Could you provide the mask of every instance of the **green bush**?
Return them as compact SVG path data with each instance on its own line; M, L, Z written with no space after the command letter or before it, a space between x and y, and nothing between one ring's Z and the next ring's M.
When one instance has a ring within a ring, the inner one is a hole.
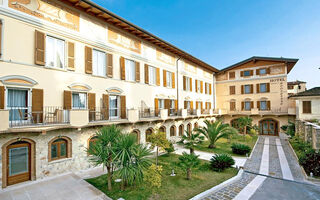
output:
M212 157L210 161L211 168L215 171L219 171L220 172L227 168L230 168L233 164L234 166L235 162L233 158L230 155L226 154L217 154L213 156Z
M168 155L171 155L169 154L175 151L174 146L172 142L170 142L169 145L169 147L163 149L167 152Z
M247 145L239 143L233 143L231 147L232 148L232 152L236 154L243 155L244 155L250 152L251 150L251 148Z
M313 175L319 177L320 175L320 153L318 152L316 152L312 149L310 149L308 150L304 154L300 154L299 161L299 162L303 167L307 174L313 173Z

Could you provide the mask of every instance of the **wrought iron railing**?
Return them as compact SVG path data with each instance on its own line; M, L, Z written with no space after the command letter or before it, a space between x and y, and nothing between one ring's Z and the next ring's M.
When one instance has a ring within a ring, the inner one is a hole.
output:
M93 107L95 108L89 108L89 122L104 121L117 121L123 119L128 119L128 110L126 107L125 110L124 110L120 108L110 109L98 107Z
M156 110L152 108L139 108L139 118L150 118L159 117L160 111L161 110Z

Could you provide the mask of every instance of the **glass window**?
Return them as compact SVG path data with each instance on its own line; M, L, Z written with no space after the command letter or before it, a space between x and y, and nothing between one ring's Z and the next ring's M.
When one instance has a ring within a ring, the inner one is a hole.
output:
M86 107L87 98L87 94L85 93L79 93L76 92L72 93L72 108L75 109L85 109Z
M245 104L245 110L251 110L251 102L250 101L246 101Z
M244 71L244 76L250 76L251 74L252 73L248 70L246 71Z
M51 148L51 159L54 160L60 159L62 158L66 158L67 156L67 141L64 139L58 139L53 142L52 142L51 146L50 150Z
M201 87L200 84L202 83L198 80L196 80L197 82L197 92L200 93L201 91L200 92Z
M267 110L267 102L265 101L260 101L260 110Z
M149 84L156 85L156 68L151 66L149 66L149 71L148 69L149 77Z
M188 77L186 77L186 91L190 91L190 78Z
M266 68L262 68L264 69L259 69L259 74L261 75L265 75L267 72Z
M135 81L135 70L136 72L135 66L135 62L131 60L125 59L125 66L126 80L131 81Z
M261 93L266 92L267 92L267 84L265 83L263 83L259 85L260 89L259 89Z
M9 110L9 120L12 121L21 120L25 120L28 112L28 90L22 89L8 89L7 96L7 107Z
M9 167L9 176L11 176L23 173L28 172L29 167L28 164L29 164L28 159L29 155L28 151L29 151L28 147L16 147L18 148L13 148L9 149L8 155L9 163L8 169Z
M210 86L209 88L210 85L211 84L207 83L205 84L207 89L206 88L207 94L210 94Z
M105 53L97 50L93 49L92 54L92 69L93 75L104 76L106 76L106 57Z
M159 109L164 109L164 99L158 99L159 105Z
M172 87L172 73L167 71L166 73L166 77L167 87Z
M64 68L65 56L65 44L64 40L62 40L49 36L47 36L46 39L46 65L47 67L60 68Z
M110 105L109 107L110 117L115 118L119 117L119 97L117 96L110 96L109 99L109 105Z
M251 92L251 85L246 85L245 84L244 89L245 94L250 94Z
M201 102L197 102L197 105L198 109L201 109Z

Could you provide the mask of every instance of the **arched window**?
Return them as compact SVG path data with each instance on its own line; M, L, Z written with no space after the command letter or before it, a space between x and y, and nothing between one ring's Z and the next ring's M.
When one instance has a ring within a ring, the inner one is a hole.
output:
M196 123L198 122L194 123L194 129L198 128L198 123Z
M170 137L175 136L176 136L176 127L174 125L170 127Z
M70 139L67 137L57 137L59 138L55 138L49 142L49 151L48 160L50 161L62 159L71 157L71 139Z
M95 144L98 138L97 136L93 136L89 138L88 143L88 149L90 149L91 145Z
M182 123L179 127L179 136L182 136L184 133L184 126Z
M139 145L140 141L140 131L137 129L136 129L132 131L132 135L133 133L136 137L137 142Z
M152 128L148 128L145 133L146 139L145 140L146 142L150 142L149 138L148 137L153 133L153 129Z
M192 133L192 126L190 122L187 126L187 131L189 135L189 137Z
M166 127L165 126L161 126L159 129L160 132L166 133Z

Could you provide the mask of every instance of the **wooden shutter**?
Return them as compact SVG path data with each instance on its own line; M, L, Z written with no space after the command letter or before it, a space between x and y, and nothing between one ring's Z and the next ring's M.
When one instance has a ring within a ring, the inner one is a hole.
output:
M270 110L271 110L271 102L269 101L267 101L267 109Z
M253 93L253 84L251 84L250 87L251 91L250 91L252 95Z
M266 73L269 74L270 74L270 68L269 66L266 70Z
M192 78L190 78L190 91L192 91Z
M255 108L254 107L254 103L255 102L251 101L251 109Z
M241 77L244 77L244 71L241 71L240 74Z
M107 76L111 78L113 77L113 54L106 53L108 54L106 54L107 62Z
M158 116L159 112L159 99L157 98L154 99L155 111L155 115Z
M120 76L121 80L125 80L125 61L124 57L120 57Z
M205 83L205 94L207 94L208 93L207 88L207 83Z
M303 101L303 106L302 104L303 108L303 113L309 114L312 113L311 101Z
M235 77L235 72L229 72L229 79L234 79Z
M95 120L95 114L96 114L95 112L96 108L95 110L96 104L95 97L95 93L88 93L88 101L89 115L89 119L90 121Z
M5 105L5 90L4 86L0 86L0 109L4 109Z
M244 94L244 85L241 85L241 94Z
M209 95L213 94L212 93L212 84L209 84Z
M35 122L37 122L41 123L43 120L43 89L32 89L32 115ZM34 113L36 112L40 112L40 114Z
M187 77L183 76L183 89L185 92L186 88L186 78Z
M159 86L160 86L160 69L158 68L156 68L156 85Z
M200 93L203 93L203 81L200 81Z
M175 88L175 73L172 72L172 88Z
M260 101L257 101L257 107L259 111L260 109Z
M166 87L167 86L166 77L166 70L163 70L163 86Z
M68 69L71 70L75 70L75 44L72 42L68 42Z
M260 93L260 84L256 84L256 92L259 93Z
M106 120L110 119L109 118L109 95L105 94L103 94L102 101L103 105L102 106L102 110L101 114L103 115L103 119Z
M253 70L250 70L250 76L254 75L253 74Z
M190 101L190 108L193 109L193 101Z
M267 88L267 92L270 92L270 83L268 83L266 84Z
M72 95L71 91L64 91L64 109L69 110L72 108L72 104L71 106L72 100Z
M121 106L121 117L122 119L126 119L126 96L120 96Z
M256 69L256 75L260 75L260 69Z
M178 100L175 100L175 110L178 111Z
M235 102L230 102L230 110L233 111L235 110Z
M40 65L45 65L45 48L46 38L46 34L37 30L35 32L35 64Z
M198 80L195 80L195 92L198 92Z
M134 78L136 78L136 82L140 82L140 63L139 62L135 62L135 69L136 75L135 73L136 77Z
M2 45L2 22L0 19L0 58L2 55L2 47L1 49Z
M230 93L228 94L233 95L235 94L235 86L229 86Z
M146 64L145 63L144 69L145 83L145 84L149 84L149 66Z
M169 99L165 99L164 102L165 106L164 104L166 110L167 108L169 113L170 105L170 100Z
M241 102L241 110L244 110L245 105L244 107L245 103L246 102Z
M187 109L187 101L184 101L184 109Z
M203 108L203 102L200 102L200 104L201 108L200 108L202 112Z
M87 46L85 46L85 73L90 74L92 74L92 48L91 48Z

